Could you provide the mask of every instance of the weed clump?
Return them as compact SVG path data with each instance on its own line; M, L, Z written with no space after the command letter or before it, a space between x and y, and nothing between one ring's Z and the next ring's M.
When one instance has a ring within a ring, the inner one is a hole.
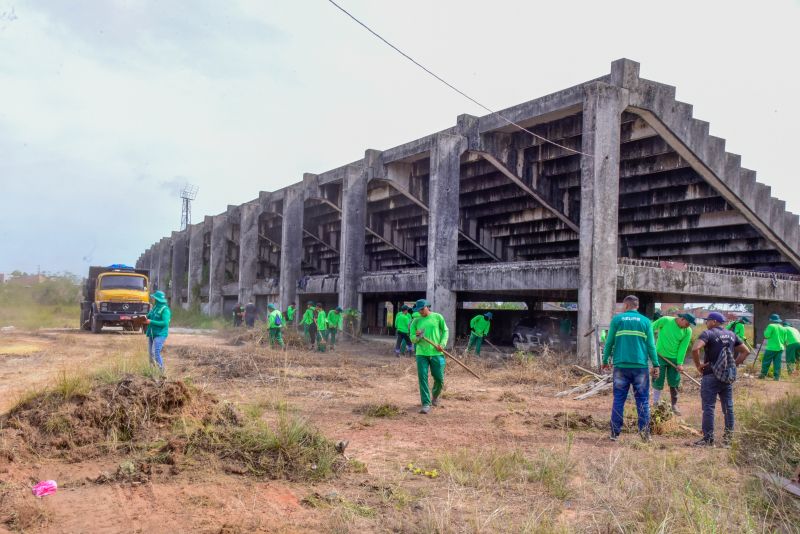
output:
M302 418L281 411L275 428L260 420L251 420L240 426L234 425L205 427L197 430L188 437L187 454L198 451L211 452L223 460L237 464L240 472L273 479L304 480L322 480L330 478L346 466L344 458L337 452L335 444Z
M354 412L365 416L377 418L393 418L398 416L401 414L401 410L397 405L389 403L384 403L375 405L371 404L365 405L355 409Z

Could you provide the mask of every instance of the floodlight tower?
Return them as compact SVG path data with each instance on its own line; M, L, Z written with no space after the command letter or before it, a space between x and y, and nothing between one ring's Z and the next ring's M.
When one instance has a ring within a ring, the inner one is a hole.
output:
M185 230L191 223L191 201L195 200L199 187L187 183L181 192L182 204L181 230Z

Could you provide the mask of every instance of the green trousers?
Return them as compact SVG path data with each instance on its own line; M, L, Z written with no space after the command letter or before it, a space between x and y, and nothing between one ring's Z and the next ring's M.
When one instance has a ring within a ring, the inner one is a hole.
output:
M475 334L471 332L468 344L467 351L471 350L474 345L476 354L476 355L480 355L483 341L483 337Z
M336 342L337 330L339 329L335 328L328 328L327 331L326 342L327 340L330 344L332 349L335 346Z
M285 346L282 334L282 328L277 327L275 328L269 328L269 335L270 347L273 348L277 343L281 348L285 348Z
M786 368L788 373L793 373L794 371L798 356L800 353L800 343L795 343L787 346L786 351Z
M761 372L759 377L762 378L766 377L769 371L771 363L773 366L773 374L774 380L779 381L780 375L783 351L774 351L766 350L763 355Z
M669 360L672 364L677 365L677 360L670 358L665 358L659 354L660 373L658 377L653 379L652 384L654 389L659 390L663 390L665 378L666 378L667 382L670 387L678 388L680 386L681 376L677 369L669 365L665 360Z
M429 387L428 372L432 375L434 380L433 393L433 397L437 398L440 394L442 390L444 382L444 375L446 363L444 356L416 356L421 405L426 406L431 406L431 393Z
M305 323L302 324L303 328L304 336L306 340L306 341L311 342L311 338L309 330L309 324Z

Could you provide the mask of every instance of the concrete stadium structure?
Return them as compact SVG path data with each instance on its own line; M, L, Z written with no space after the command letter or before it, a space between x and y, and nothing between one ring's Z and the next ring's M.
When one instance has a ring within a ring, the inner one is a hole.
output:
M458 304L467 301L526 301L530 307L541 301L577 301L579 358L594 362L592 339L581 334L609 321L616 303L627 293L639 294L647 310L655 302L754 302L757 332L761 332L770 311L796 317L800 290L800 224L756 177L756 172L740 167L740 156L725 152L725 140L709 135L709 124L692 117L692 106L676 100L674 87L639 78L639 64L623 58L613 62L610 74L501 111L502 115L535 133L537 137L513 127L496 114L479 117L460 115L453 127L387 150L366 150L364 159L318 174L304 174L302 181L274 192L261 192L257 199L205 219L150 246L137 261L137 267L152 269L153 285L168 292L173 303L200 307L211 315L229 311L237 301L255 298L260 307L275 300L282 308L312 300L363 310L362 327L380 325L382 306L426 296L451 325L469 320Z

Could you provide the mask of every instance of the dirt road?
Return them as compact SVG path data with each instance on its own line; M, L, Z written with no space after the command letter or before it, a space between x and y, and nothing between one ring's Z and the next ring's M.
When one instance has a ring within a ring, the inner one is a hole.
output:
M330 439L349 441L346 452L351 468L330 480L316 483L269 480L224 471L220 465L200 465L192 461L141 484L94 483L99 474L114 471L127 457L124 451L79 461L38 457L33 450L18 454L13 461L0 457L0 529L52 532L526 532L634 530L642 519L638 506L649 506L646 474L635 472L640 464L668 478L672 469L696 470L713 459L720 466L716 473L731 489L743 482L721 448L699 452L685 446L696 437L674 424L649 444L642 444L636 434L626 433L620 443L608 442L606 426L610 405L609 395L578 401L553 395L585 379L567 365L470 360L486 379L480 382L452 364L448 366L443 406L426 415L418 414L417 376L413 358L395 358L389 346L376 343L340 346L336 352L319 354L296 350L271 355L275 365L242 369L224 368L223 360L270 350L248 342L232 345L227 337L191 334L171 334L164 353L169 376L188 379L197 387L269 421L279 408L308 419ZM10 409L25 392L48 385L61 373L88 372L119 362L147 361L144 336L115 333L99 335L70 331L0 334L0 412ZM764 382L743 378L737 385L737 401L777 398L797 384ZM683 424L699 428L699 399L696 387L687 387L682 399ZM28 494L31 481L55 478L62 488L56 494L38 501ZM389 417L368 416L371 409L387 405L399 409ZM423 475L437 468L438 477ZM416 475L408 464L424 471ZM563 412L572 423L564 424Z

